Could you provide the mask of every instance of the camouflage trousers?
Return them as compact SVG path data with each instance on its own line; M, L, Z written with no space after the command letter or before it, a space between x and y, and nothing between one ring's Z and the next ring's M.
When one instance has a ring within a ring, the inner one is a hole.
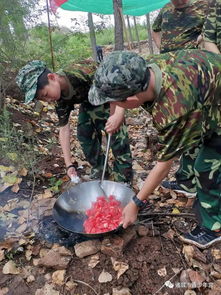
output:
M105 157L105 153L102 149L102 130L104 131L105 126L106 122L109 117L109 104L105 104L100 106L93 106L88 103L82 103L79 112L78 124L77 133L78 139L81 145L86 159L92 167L92 175L95 175L95 177L100 178L102 173ZM115 181L126 182L131 183L133 175L132 170L132 158L131 154L127 129L126 125L123 124L118 132L112 135L111 140L110 146L114 157L113 168L112 172L108 166L108 171L111 179Z
M194 149L187 154L182 157L182 174L179 170L177 179L178 183L182 185L183 180L183 186L190 188L193 192L194 190L197 192L197 196L199 203L199 210L201 222L203 226L212 230L221 229L221 136L214 134L210 140L204 142L200 148Z

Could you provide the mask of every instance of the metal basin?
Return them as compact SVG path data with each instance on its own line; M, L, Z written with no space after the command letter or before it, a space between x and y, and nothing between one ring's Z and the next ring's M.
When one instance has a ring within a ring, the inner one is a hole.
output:
M95 181L91 181L79 184L71 188L60 196L55 203L53 210L53 216L58 225L67 231L80 234L91 237L96 237L103 236L111 233L116 230L103 233L93 234L86 234L84 231L83 224L86 219L85 211L92 207L92 202L95 202L98 197L103 195L103 192L100 187L100 179ZM127 205L135 194L132 189L121 183L110 181L103 180L102 187L107 196L114 195L116 199L120 201L123 208Z

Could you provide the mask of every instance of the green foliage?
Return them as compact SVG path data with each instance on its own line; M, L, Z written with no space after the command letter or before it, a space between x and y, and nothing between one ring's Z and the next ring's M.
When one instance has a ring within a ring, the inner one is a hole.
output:
M10 112L4 109L0 116L0 152L1 158L6 160L10 164L12 164L18 168L27 168L30 174L36 174L38 169L36 165L38 161L38 153L34 150L35 143L33 138L28 138L24 136L23 132L18 132L22 130L17 130L13 125L11 118Z
M63 183L63 181L61 179L57 180L56 177L53 177L49 179L49 186L50 190L56 193L60 191L60 187Z

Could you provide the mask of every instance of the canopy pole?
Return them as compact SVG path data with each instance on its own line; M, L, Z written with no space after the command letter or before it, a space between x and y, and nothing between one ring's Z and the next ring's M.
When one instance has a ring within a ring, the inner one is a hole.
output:
M137 41L139 48L139 53L141 53L141 48L139 36L137 27L136 18L137 17L133 16L134 24L136 35Z
M124 16L122 12L122 8L121 7L117 8L119 9L119 13L122 20L122 22L126 38L129 48L129 50L132 50L130 41L128 35L126 26L125 21L125 20Z
M149 13L147 14L146 15L147 30L148 36L148 42L150 54L153 54L154 53L153 46L152 37L151 28L150 21L150 17Z
M114 24L115 22L114 28L115 42L115 46L114 50L124 50L124 44L123 31L123 27L122 18L120 14L120 12L118 8L122 7L122 0L113 0L114 16Z
M51 34L50 16L49 13L49 5L48 0L46 0L47 13L48 27L49 41L51 56L51 62L53 71L55 71L54 56L52 41Z
M94 61L97 62L98 62L96 48L96 37L94 28L93 19L92 13L89 12L88 15L88 24L90 37L92 52Z

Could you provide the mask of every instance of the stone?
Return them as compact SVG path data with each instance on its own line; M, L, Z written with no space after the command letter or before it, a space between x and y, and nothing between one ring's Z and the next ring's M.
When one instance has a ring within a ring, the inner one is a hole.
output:
M111 257L118 257L122 255L124 243L124 240L118 236L114 236L114 237L104 239L102 242L101 247L101 251L102 253Z
M146 236L148 234L149 230L148 228L142 225L139 225L137 229L137 232L139 236Z
M120 289L116 288L113 288L112 291L112 295L132 295L132 292L131 294L130 289L125 287L125 288Z
M79 243L74 246L75 253L77 257L82 258L91 255L96 254L99 250L100 252L101 246L101 242L98 240L90 240L88 241L84 241L86 242Z
M64 284L64 281L66 270L59 270L55 271L52 275L52 282L55 284L60 285L60 286Z
M98 279L99 283L106 283L112 281L112 275L109 273L103 270L99 276Z
M72 257L70 250L64 251L63 247L58 247L60 248L55 248L50 250L43 256L39 259L38 264L40 266L44 266L48 268L52 268L58 270L66 269L66 268L70 261Z
M191 270L189 269L185 270L183 270L180 275L180 282L185 285L187 285L191 282L189 277L188 270Z
M197 285L198 286L202 285L202 284L205 280L205 278L198 272L190 269L189 271L188 269L188 274L191 282Z

